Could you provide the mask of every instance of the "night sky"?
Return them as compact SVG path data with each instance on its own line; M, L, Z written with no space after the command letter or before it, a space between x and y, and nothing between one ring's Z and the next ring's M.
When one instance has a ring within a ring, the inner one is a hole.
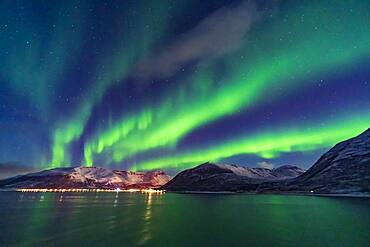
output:
M12 161L38 168L86 165L136 170L161 169L168 171L177 171L208 161L232 163L252 167L272 167L287 164L294 164L307 168L336 143L359 134L370 126L370 1L242 1L156 0L148 1L23 1L0 1L0 163Z

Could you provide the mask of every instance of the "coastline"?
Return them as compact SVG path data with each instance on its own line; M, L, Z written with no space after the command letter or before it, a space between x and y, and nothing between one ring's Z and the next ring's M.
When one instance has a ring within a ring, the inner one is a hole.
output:
M224 191L166 191L166 193L181 194L198 194L203 195L201 194L220 195L272 195L295 196L310 196L333 197L339 197L360 198L370 198L370 192L366 192L344 193L320 193L298 192L258 192L246 192ZM0 192L8 192L31 193L92 193L99 192L95 190L83 191L68 191L64 192L58 191L40 191L36 192L22 191L18 189L12 189L0 189ZM105 192L109 193L114 192L118 192L114 190L110 191L105 191L103 190L99 193ZM132 190L130 191L126 191L131 193L136 192L143 192L141 191ZM125 191L119 191L122 192L127 192Z
M251 192L244 192L222 191L166 191L166 193L185 194L205 194L226 195L274 195L295 196L312 196L333 197L343 197L364 198L370 198L370 192L368 193L357 193L359 192L353 193L320 193L298 192L280 192L272 193L274 192L269 193L263 192L265 193Z

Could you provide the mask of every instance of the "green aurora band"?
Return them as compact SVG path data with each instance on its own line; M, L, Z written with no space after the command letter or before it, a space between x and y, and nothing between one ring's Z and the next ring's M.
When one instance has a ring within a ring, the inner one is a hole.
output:
M217 161L223 158L227 158L235 155L246 154L254 154L266 159L276 158L279 154L286 152L306 152L321 148L328 148L339 142L355 136L366 130L369 126L370 118L369 112L350 117L339 119L320 125L309 124L309 127L291 128L272 132L261 133L256 135L228 141L221 144L206 148L200 148L196 150L186 152L168 157L164 157L157 159L147 161L133 166L131 170L148 170L160 168L187 168L208 161Z
M91 166L94 160L94 156L107 152L111 155L114 162L119 162L135 154L158 148L173 148L179 140L194 129L217 119L228 116L240 110L245 110L263 101L277 99L280 95L279 90L290 91L299 90L310 86L309 80L316 76L325 75L339 69L348 69L362 59L370 54L370 27L363 24L370 21L369 13L370 9L368 4L359 2L350 2L353 13L343 12L344 3L340 3L336 6L329 6L330 3L319 2L306 7L297 9L289 14L289 19L271 23L267 20L258 25L264 25L263 31L255 31L238 52L240 56L225 57L223 62L227 65L228 71L226 78L216 82L212 65L202 70L194 76L189 85L177 87L176 91L168 92L161 104L145 106L139 113L126 116L110 128L96 135L85 143L85 164ZM347 135L337 135L338 128L332 127L332 136L327 138L323 145L314 145L320 135L327 130L314 132L311 136L299 135L304 138L312 138L313 144L309 143L295 144L299 138L287 131L276 137L263 135L256 137L263 147L266 139L269 146L273 145L272 140L281 139L283 135L291 136L293 141L289 146L302 147L310 146L307 150L311 150L315 147L326 147L363 129L365 122L358 126L354 125ZM206 150L179 158L171 158L136 166L137 169L149 169L166 165L180 163L203 161L216 158L219 148L215 149L211 148L208 154ZM221 156L229 157L229 153L236 155L236 151L259 154L265 157L273 156L274 152L285 151L285 141L274 144L276 148L267 149L251 147L246 151L242 148L220 148L222 150L232 150ZM289 39L283 40L281 33L289 33ZM301 15L305 15L305 21L301 22ZM239 145L244 141L235 141ZM303 86L302 81L308 82ZM207 157L202 159L197 157Z
M147 54L153 44L161 38L165 32L169 22L164 7L166 3L162 2L161 9L156 3L152 2L153 7L145 9L151 9L150 13L140 10L140 5L136 6L138 9L139 17L130 16L130 14L122 15L122 20L120 20L119 30L126 30L119 34L117 40L113 41L115 44L110 51L97 67L97 71L96 79L93 83L86 96L84 97L81 105L69 120L59 124L55 129L53 135L52 156L52 160L48 167L59 167L65 165L69 165L70 160L68 146L74 141L78 140L84 132L87 123L94 109L101 101L106 91L113 86L122 83L130 68L130 64L134 64L137 59ZM128 20L138 18L137 23L155 23L155 28L149 33L145 31L145 26L141 25L135 29L129 27ZM126 25L126 29L121 27ZM132 30L130 33L127 30Z
M85 126L91 115L94 107L96 104L100 103L105 91L123 77L124 77L128 67L127 57L124 56L115 61L119 61L119 70L112 69L111 73L109 73L113 76L100 76L98 81L94 85L93 89L89 91L88 96L84 98L83 102L74 117L73 117L68 121L66 123L60 124L60 127L56 128L54 132L53 138L52 155L52 159L50 167L58 167L69 163L69 156L67 150L67 146L72 142L78 139L83 133Z

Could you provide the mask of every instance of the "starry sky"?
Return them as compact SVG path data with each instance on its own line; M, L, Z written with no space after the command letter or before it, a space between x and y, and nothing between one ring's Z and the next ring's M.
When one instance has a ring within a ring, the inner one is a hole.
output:
M208 161L232 163L252 167L274 167L286 164L294 164L307 168L336 143L359 134L370 126L370 1L289 1L164 0L90 1L5 1L0 1L0 162L18 162L28 167L45 168L84 165L136 170L162 169L175 172Z

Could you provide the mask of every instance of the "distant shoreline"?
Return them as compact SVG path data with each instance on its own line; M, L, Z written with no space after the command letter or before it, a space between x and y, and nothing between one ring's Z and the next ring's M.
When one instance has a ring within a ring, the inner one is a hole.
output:
M349 194L341 193L335 194L337 193L318 193L296 192L289 192L283 193L285 192L269 193L245 192L222 191L171 191L167 191L166 193L187 194L223 194L228 195L226 194L235 195L279 195L306 196L312 196L333 197L361 197L370 198L370 193L355 193Z
M166 193L181 194L203 194L226 195L273 195L296 196L310 196L333 197L347 197L366 198L370 198L370 193L348 193L350 194L342 193L318 193L296 192L279 192L275 193L269 192L262 193L252 192L243 192L223 191L166 191ZM35 192L30 192L20 191L16 189L0 189L0 192L8 192L31 193L93 193L98 191L83 191L73 192L65 191L67 192L55 191L49 191L45 192L41 191ZM110 192L106 192L109 193L114 192L114 189ZM141 192L139 191L130 191L133 192ZM99 193L103 193L106 191L102 191ZM124 192L126 191L121 191Z

